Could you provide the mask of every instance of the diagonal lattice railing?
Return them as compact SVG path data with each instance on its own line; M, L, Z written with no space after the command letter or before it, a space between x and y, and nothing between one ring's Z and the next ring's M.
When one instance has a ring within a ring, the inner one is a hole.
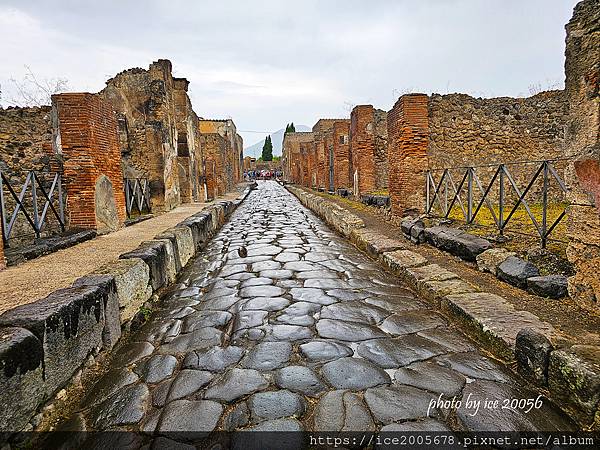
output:
M144 178L124 178L124 186L127 216L130 217L136 213L139 215L147 214L151 212L150 201L150 189L148 180Z
M509 164L447 168L442 170L440 179L436 179L433 171L427 171L426 178L426 214L433 214L436 204L444 218L448 218L455 205L459 206L466 223L472 224L484 206L488 209L501 236L518 208L522 205L539 236L542 248L546 247L549 236L565 216L567 211L564 207L557 218L549 224L548 213L550 182L555 180L561 193L567 193L567 187L557 172L551 160L543 160L523 163L519 163L521 167L528 165L535 164L535 169L525 188L521 190L508 168ZM532 211L530 205L525 198L540 177L542 185L541 194L541 215L536 216ZM495 169L493 174L487 186L483 185L478 175L478 168ZM507 186L516 195L517 201L513 206L508 203ZM498 197L492 201L490 194L496 186L498 191ZM452 171L460 171L460 176L455 179L452 175ZM494 203L498 205L497 214ZM475 200L476 194L481 197ZM460 182L456 183L459 178Z
M59 173L50 174L52 178L50 189L46 191L44 182L40 181L40 175L34 171L28 171L25 180L18 194L4 173L0 172L0 214L2 222L2 238L5 246L8 248L20 211L35 233L36 238L40 238L43 230L47 222L48 212L51 212L58 222L62 231L65 231L65 218L61 177ZM12 213L8 211L10 198L15 204ZM43 202L40 209L39 201ZM52 199L56 193L56 199Z

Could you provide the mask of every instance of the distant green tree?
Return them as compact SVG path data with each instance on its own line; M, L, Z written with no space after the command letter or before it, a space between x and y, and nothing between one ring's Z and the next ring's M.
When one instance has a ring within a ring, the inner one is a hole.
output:
M263 161L271 161L273 157L273 152L272 154L273 149L270 135L265 138L265 142L262 149L262 157Z
M296 131L295 128L293 121L290 125L290 132L294 132Z

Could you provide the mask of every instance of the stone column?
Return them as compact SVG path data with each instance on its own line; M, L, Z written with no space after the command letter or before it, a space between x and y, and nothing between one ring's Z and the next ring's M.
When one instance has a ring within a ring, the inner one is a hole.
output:
M374 109L372 105L358 105L351 111L350 136L350 150L352 162L352 169L351 177L353 177L355 172L358 172L358 195L376 190L375 175L375 165L374 130Z
M428 167L427 151L429 138L428 111L428 96L424 94L410 94L401 96L388 114L387 120L388 134L388 146L389 188L392 213L400 217L409 212L422 212L425 204L425 173Z

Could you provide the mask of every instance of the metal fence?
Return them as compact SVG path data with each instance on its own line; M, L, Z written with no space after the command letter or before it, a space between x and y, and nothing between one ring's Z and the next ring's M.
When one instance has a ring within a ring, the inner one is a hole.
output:
M127 217L132 217L132 216L148 214L151 212L150 201L150 189L148 180L144 178L136 178L134 179L124 178L124 186Z
M43 175L34 171L28 171L23 185L16 189L11 185L9 179L0 171L0 214L2 222L2 238L5 246L9 247L10 239L15 227L19 213L22 213L35 233L36 238L40 238L47 221L49 211L55 217L62 231L65 231L65 219L61 175L57 173L46 174L51 176L51 182L46 180ZM14 210L9 213L8 208L14 204ZM48 184L51 188L46 191ZM56 192L56 199L52 198Z
M567 191L566 185L558 174L553 163L558 160L546 160L542 161L528 161L506 164L448 168L437 171L426 171L426 213L433 215L436 203L443 217L448 218L455 205L459 206L466 223L472 225L484 205L490 212L498 232L502 235L518 208L522 205L539 236L542 248L545 248L550 235L566 214L566 207L559 213L557 218L550 223L548 215L549 195L552 181L557 183L552 188L563 194ZM525 198L539 179L541 183L541 213L536 216ZM522 191L508 167L532 168L524 179L529 181ZM494 171L491 179L484 188L478 173L483 167L487 171ZM437 180L433 172L441 172L441 177ZM497 193L492 200L492 193L497 187ZM459 176L454 178L452 173ZM454 180L461 180L458 184Z

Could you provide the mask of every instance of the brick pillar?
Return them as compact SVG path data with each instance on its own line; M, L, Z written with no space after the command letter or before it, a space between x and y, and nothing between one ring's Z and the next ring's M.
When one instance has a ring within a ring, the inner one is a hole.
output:
M352 160L352 170L351 177L353 177L355 171L358 171L358 189L360 195L375 190L376 186L375 178L374 141L373 137L374 129L374 109L372 105L359 105L354 108L351 113L350 134L350 149Z
M410 210L422 212L424 208L425 198L425 172L428 167L427 151L429 138L428 111L428 96L424 94L410 94L401 96L388 114L387 122L388 132L388 142L389 188L392 211L394 215L401 216Z
M67 210L69 217L69 227L95 229L102 233L115 230L122 226L126 216L121 159L117 130L117 119L111 104L98 95L87 93L70 93L52 96L52 102L57 111L59 143L57 151L63 155L64 161L63 183L67 193Z
M334 156L334 185L336 189L341 188L347 188L351 186L350 168L349 139L350 126L349 121L334 122L332 140Z

